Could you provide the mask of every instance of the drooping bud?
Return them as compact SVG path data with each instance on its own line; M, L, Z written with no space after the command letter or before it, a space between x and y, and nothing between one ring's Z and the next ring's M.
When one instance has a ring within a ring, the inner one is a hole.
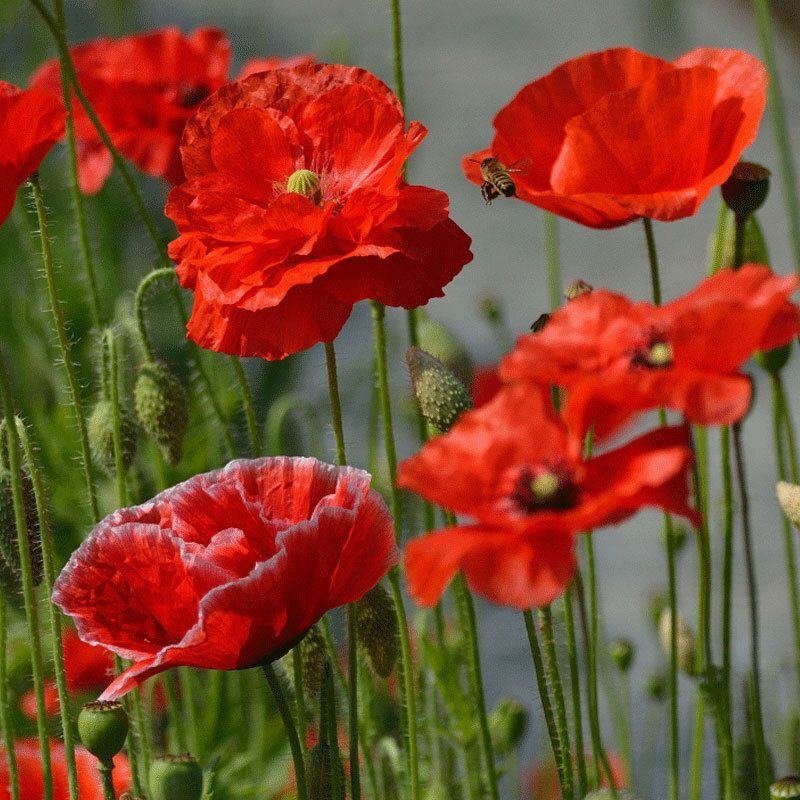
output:
M91 753L104 765L109 765L113 762L113 758L123 749L128 732L129 726L128 717L121 703L117 701L96 701L87 704L83 707L78 716L78 731L81 741L86 749Z
M114 413L113 404L108 400L100 400L92 411L87 424L87 431L92 453L98 465L110 473L115 470L114 438ZM128 469L132 463L136 452L137 440L137 432L136 425L130 413L125 408L120 408L120 416L122 440L122 459L124 468Z
M528 724L529 715L524 705L518 701L510 698L506 698L501 700L489 716L488 720L491 738L495 752L501 754L508 753L518 746L524 737Z
M322 197L320 179L318 175L312 171L307 169L300 169L291 174L287 181L287 192L303 195L317 205L321 205Z
M530 329L533 334L541 332L545 327L551 318L551 314L547 313L541 313L537 319L531 324Z
M589 294L593 291L594 287L590 284L582 279L576 279L565 289L564 296L567 301L571 301L585 294Z
M203 777L202 770L197 761L193 756L187 753L180 755L166 755L155 759L151 764L149 772L150 800L200 800L203 790Z
M0 582L8 593L16 593L20 586L20 568L19 545L13 501L12 474L7 468L0 466ZM41 539L35 495L31 478L27 470L23 469L21 473L21 485L26 527L29 545L31 568L34 585L38 586L41 580L43 567L41 548Z
M667 680L663 673L652 673L647 679L646 684L646 690L649 697L656 702L661 702L666 697L667 687Z
M420 312L418 319L418 342L419 348L433 356L437 359L460 380L464 386L470 386L473 378L474 364L469 354L456 337L443 325Z
M690 676L694 675L696 670L696 636L686 621L682 614L678 613L676 622L677 634L677 657L678 667L686 674ZM662 612L659 624L659 638L664 652L669 656L671 649L671 626L672 616L670 610L667 606Z
M314 625L308 631L298 646L300 651L303 685L305 692L310 696L317 697L320 692L328 660L325 639L318 626Z
M359 600L355 606L357 638L367 654L372 667L379 676L387 678L395 667L399 653L398 627L393 603L389 594L383 585L379 583Z
M134 387L134 404L137 416L144 431L159 445L167 462L172 465L177 464L181 456L184 436L189 422L187 396L183 386L163 363L149 362L142 366Z
M670 532L672 548L676 554L682 551L688 539L688 528L682 523L676 523L672 523ZM668 535L665 529L664 534L664 539Z
M440 361L429 353L415 347L410 347L407 352L407 358L413 391L421 413L425 420L440 431L446 432L464 412L472 408L472 400L463 383Z
M741 161L734 168L729 178L722 184L721 189L722 196L725 202L739 218L745 219L761 207L766 199L769 191L771 173L767 168L753 162Z
M635 650L633 644L628 639L619 639L608 644L608 649L609 655L621 673L627 673L632 665L635 655Z
M486 294L481 297L479 306L481 314L488 323L494 327L503 324L505 315L500 299L495 294Z
M771 800L800 800L800 776L790 775L779 779L772 783L770 787L770 796Z
M800 529L800 485L793 484L785 481L777 482L776 489L776 495L779 503L784 514L789 521Z

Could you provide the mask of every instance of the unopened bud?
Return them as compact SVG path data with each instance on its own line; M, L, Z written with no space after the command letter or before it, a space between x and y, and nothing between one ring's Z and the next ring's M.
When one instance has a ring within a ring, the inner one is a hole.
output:
M673 523L670 530L669 535L665 529L664 534L665 541L667 536L670 535L672 548L674 553L678 553L682 551L688 539L688 530L685 524L679 523Z
M13 500L12 473L0 465L0 582L8 593L16 593L20 586L20 567L19 544ZM34 583L37 587L41 580L43 566L41 548L41 537L35 496L31 476L24 468L21 472L21 484L25 521L28 540L32 575Z
M800 485L782 481L776 485L776 494L778 501L785 516L791 523L800 528Z
M322 197L320 179L318 175L312 171L307 169L300 169L291 174L287 181L287 192L299 194L306 197L317 205L321 205Z
M635 650L633 645L628 639L619 639L608 644L609 655L619 670L624 673L628 672L633 662L635 655Z
M567 301L572 301L583 295L590 294L594 288L591 284L581 279L577 279L570 283L564 292L564 296Z
M753 162L741 161L734 168L729 178L722 184L721 189L722 196L725 202L739 218L745 219L755 212L766 200L769 190L771 172L767 168Z
M86 704L80 712L78 718L78 731L81 741L86 749L105 765L111 764L114 758L123 748L128 732L129 726L128 717L120 702L116 701L97 701Z
M666 697L667 687L667 680L663 673L653 673L647 678L646 685L646 690L649 697L656 702L661 702Z
M407 359L414 394L421 413L425 420L440 431L446 432L464 412L472 408L472 400L463 383L438 359L417 347L410 347L407 352Z
M435 357L466 386L471 385L474 367L472 359L469 354L454 334L443 325L420 312L418 319L418 342L419 348Z
M500 325L504 319L504 312L500 300L496 295L490 294L485 294L480 301L480 311L485 320L492 326Z
M184 436L189 422L187 397L185 389L164 364L151 362L143 365L140 371L134 387L134 404L137 416L144 431L159 445L167 462L174 465L180 460Z
M345 775L344 768L336 751L327 744L319 741L308 751L307 760L307 773L309 800L342 800L345 783ZM336 786L340 787L339 798L334 796ZM333 780L333 769L338 773L338 781Z
M112 402L108 400L100 400L92 411L87 424L87 431L92 453L98 465L110 473L115 470L114 432L114 410ZM121 406L119 410L120 414L122 449L122 462L125 469L129 468L133 461L136 452L137 440L137 431L135 422L129 412Z
M776 347L767 351L760 351L755 354L755 360L767 373L777 374L786 366L791 356L793 341L785 345Z
M384 678L388 677L394 668L399 654L398 628L394 605L389 594L383 585L379 583L359 600L355 607L356 633L358 640L367 654L372 667L377 674Z
M328 658L325 639L318 626L314 625L308 631L298 646L301 660L303 685L305 692L310 696L315 697L319 695L328 662Z
M200 800L203 790L203 777L202 770L197 761L193 756L187 753L180 755L166 755L155 759L151 764L149 772L150 800Z
M651 595L648 601L647 610L647 616L654 629L658 631L663 611L669 606L669 599L667 593L659 591Z
M489 716L488 720L491 738L495 752L501 754L508 753L520 744L525 734L528 724L528 713L524 705L516 700L507 698L501 700Z
M794 775L790 775L779 779L772 783L770 787L770 796L771 800L800 800L800 777Z
M677 657L678 667L686 674L691 676L695 674L696 668L696 638L682 614L678 613L676 621L677 637ZM662 613L659 624L659 637L664 652L669 655L671 651L671 638L672 616L669 608L665 608Z

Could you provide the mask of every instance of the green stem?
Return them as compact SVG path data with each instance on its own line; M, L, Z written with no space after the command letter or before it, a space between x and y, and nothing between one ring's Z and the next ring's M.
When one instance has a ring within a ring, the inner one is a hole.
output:
M652 287L653 301L656 305L661 305L662 299L659 264L652 222L649 218L643 218L643 224L645 233L649 265L650 269Z
M390 4L392 27L393 61L393 69L395 88L396 94L400 102L401 106L405 106L405 89L401 13L400 6L400 0L390 0Z
M556 216L548 212L544 212L545 242L546 259L551 310L556 310L561 303L562 293L560 273L560 262L558 238L558 224Z
M93 521L98 521L100 514L92 470L90 448L88 437L86 417L80 392L80 385L72 354L70 341L66 329L64 314L58 296L47 214L38 176L34 175L29 182L36 210L39 225L43 267L46 280L53 324L59 344L61 357L67 377L70 401L78 428L80 443L80 457L86 491Z
M169 716L173 726L174 731L175 743L179 752L186 752L188 747L185 728L181 710L175 687L175 671L168 671L163 674L162 684L164 688Z
M764 59L769 78L767 88L774 132L780 165L788 226L796 270L800 273L800 202L798 198L796 169L792 151L780 78L777 67L772 34L771 14L769 0L752 0Z
M736 214L734 218L734 245L733 268L738 269L742 266L744 258L745 232L748 216Z
M689 781L689 800L700 800L701 796L704 734L705 722L705 703L701 691L697 691L694 728L692 739Z
M578 650L573 601L574 597L572 583L565 592L563 602L564 620L567 637L567 648L570 676L572 713L575 736L575 758L577 766L578 789L578 797L583 798L587 791L588 785L584 747L583 720L580 684L580 674L578 660Z
M49 601L46 605L51 630L52 654L62 727L62 736L64 741L66 766L70 800L77 800L79 792L78 777L75 756L75 743L71 703L67 688L62 639L61 617L55 605ZM35 500L39 529L39 536L43 566L43 580L45 597L51 596L55 579L55 566L53 538L42 475L30 438L24 425L18 421L18 433L30 477Z
M198 754L199 745L198 726L198 722L196 710L196 697L194 675L190 668L186 667L180 667L178 672L182 703L186 716L187 743L193 753Z
M20 796L18 772L15 749L15 739L8 696L7 651L7 603L4 589L0 589L0 723L2 727L8 770L11 800L19 800Z
M295 646L292 650L292 666L294 687L296 724L301 747L304 755L306 751L306 738L307 728L305 696L303 676L301 651L299 646Z
M309 796L307 787L305 765L302 748L300 744L299 737L289 705L279 677L272 663L263 664L263 670L285 728L294 762L298 800L308 800Z
M98 761L98 769L101 779L104 800L116 800L116 795L113 780L113 764L105 764Z
M0 358L0 392L3 402L8 450L8 458L18 551L22 593L30 643L32 679L36 702L37 731L40 746L44 800L53 800L53 783L44 689L44 671L38 607L31 560L30 533L27 526L23 490L19 440L9 379L4 361Z
M240 360L230 355L229 359L240 390L247 426L250 445L250 452L253 457L257 457L261 455L261 442L257 424L253 400L245 372Z
M336 356L333 342L325 342L326 363L333 430L334 430L337 464L343 466L347 464L346 448L344 436L341 404Z

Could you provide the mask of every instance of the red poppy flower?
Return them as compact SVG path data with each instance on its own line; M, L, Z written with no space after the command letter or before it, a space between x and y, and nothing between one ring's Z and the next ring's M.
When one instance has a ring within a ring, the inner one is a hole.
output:
M52 146L63 135L64 123L64 110L62 104L50 95L37 89L21 90L8 83L0 81L0 140L3 144L3 151L0 157L0 225L4 222L13 207L18 187L34 173Z
M206 101L187 125L181 149L187 182L172 191L166 210L182 234L170 247L182 284L196 293L188 335L203 347L227 353L276 359L335 338L358 300L373 299L390 306L417 307L437 295L471 258L469 237L449 219L447 195L426 187L405 185L402 165L427 132L417 121L406 127L399 101L387 87L370 73L354 67L319 64L257 74L224 88Z
M285 68L303 67L315 63L315 57L310 54L299 54L297 55L284 58L276 56L252 59L246 62L239 74L237 80L241 80L254 74L271 70Z
M474 407L478 408L486 404L494 398L501 389L503 385L496 366L488 365L489 366L478 367L474 373L471 388L471 394Z
M506 388L487 405L463 415L448 433L433 439L399 469L398 484L437 504L474 519L475 523L454 527L414 540L406 546L405 561L412 596L424 606L434 605L455 573L461 569L472 589L493 601L523 609L551 603L569 583L575 567L573 543L575 533L622 521L644 506L655 506L697 521L688 501L687 467L691 460L686 428L667 427L652 432L620 448L586 460L581 457L582 424L556 415L547 392L540 388L522 385Z
M328 610L357 600L384 576L397 557L389 512L377 492L369 488L369 474L355 469L333 467L309 458L270 458L233 461L221 470L197 476L162 493L142 506L119 510L101 522L71 558L56 582L52 600L74 619L82 640L100 645L135 663L107 687L100 699L115 699L154 674L179 665L216 669L244 669L281 656Z
M562 800L562 794L558 774L558 767L553 759L539 765L525 780L526 796L539 800ZM613 752L607 752L607 757L616 789L622 789L628 786L628 780L625 766L621 758ZM600 786L608 788L608 778L603 774L600 778ZM592 763L592 757L588 752L585 756L587 764Z
M44 796L42 773L42 760L38 739L22 739L16 741L14 747L19 777L20 800L41 800ZM79 795L82 800L103 800L104 795L96 759L80 746L75 751L78 780ZM49 744L50 749L53 779L53 800L68 800L70 796L69 791L64 742L51 740ZM113 781L118 796L130 788L131 778L128 761L124 755L118 755L114 759ZM11 796L7 758L4 750L0 750L0 800L10 800Z
M174 27L118 39L101 38L72 48L71 53L81 86L118 150L148 175L162 177L175 184L184 180L178 147L185 123L199 103L228 80L230 46L223 33L217 29L201 28L186 36ZM81 190L91 194L100 190L112 169L112 159L82 107L75 100L74 109ZM60 67L56 60L43 65L32 78L33 85L60 95Z
M766 72L761 62L741 51L698 49L671 63L624 47L588 54L564 63L547 75L525 86L494 118L495 137L490 149L468 155L462 164L468 180L481 185L480 161L492 155L508 166L518 163L521 171L513 175L518 198L595 229L616 227L641 217L670 221L694 214L712 189L726 180L744 149L754 140L765 104Z
M542 332L521 337L514 351L500 363L503 380L544 382L568 388L568 404L583 416L588 416L601 436L642 410L664 407L682 412L692 423L707 425L731 424L741 418L750 406L751 380L738 370L755 352L786 344L800 333L800 309L788 299L798 286L798 278L776 276L768 267L750 264L738 270L722 269L683 297L659 308L647 302L635 303L621 295L601 290L577 298L553 314Z

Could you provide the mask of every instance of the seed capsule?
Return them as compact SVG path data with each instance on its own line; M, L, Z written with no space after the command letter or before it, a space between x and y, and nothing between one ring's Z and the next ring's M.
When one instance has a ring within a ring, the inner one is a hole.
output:
M407 352L407 358L413 391L422 415L426 421L442 432L446 432L464 412L472 408L472 400L463 383L440 361L430 354L416 347L410 347Z
M156 759L151 763L149 774L149 783L151 795L151 800L200 800L203 788L203 776L202 771L196 759L190 753L181 755L166 755Z
M129 728L128 716L121 704L117 701L95 701L85 705L78 716L78 730L81 741L86 749L91 753L102 763L108 765L112 763L113 759L122 749L125 743Z
M134 389L134 404L137 416L144 431L159 445L168 463L177 464L181 456L184 436L189 422L187 397L185 389L164 364L152 362L143 365L139 373Z
M92 411L87 424L87 431L92 453L98 465L111 474L115 469L114 436L114 409L110 400L100 400ZM120 408L120 414L123 468L128 469L132 463L135 456L137 444L137 431L135 422L127 410Z
M398 627L393 603L387 590L379 583L356 603L356 633L358 640L367 654L372 667L379 676L387 678L394 669L399 653Z
M734 168L730 176L721 186L722 197L727 205L738 216L746 219L763 205L769 192L771 173L767 168L753 162L741 161Z
M778 779L770 785L770 796L771 800L800 800L800 777L792 775Z

